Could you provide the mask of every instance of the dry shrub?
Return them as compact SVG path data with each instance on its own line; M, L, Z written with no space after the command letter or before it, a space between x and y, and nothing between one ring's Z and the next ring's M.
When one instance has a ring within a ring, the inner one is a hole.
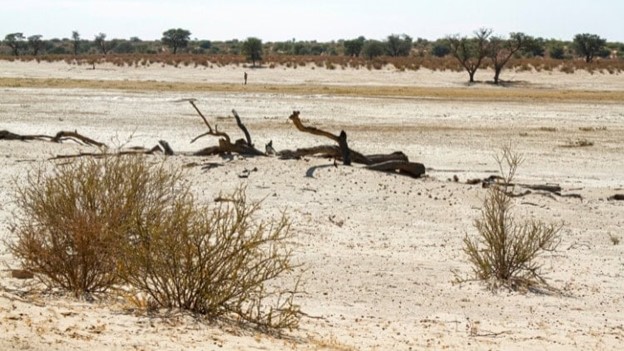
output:
M83 158L66 163L56 163L48 173L43 168L30 172L23 184L16 183L16 198L18 213L15 222L15 240L7 243L11 251L21 262L24 268L30 270L49 287L60 288L77 294L106 291L119 281L116 268L117 264L116 246L132 226L133 215L149 212L149 208L154 202L171 195L180 174L166 172L160 167L150 165L134 157L108 157L103 159Z
M284 214L278 221L264 222L255 222L254 217L259 208L259 203L247 203L243 189L239 189L227 199L212 208L196 205L190 195L181 197L168 206L162 206L155 215L162 220L141 224L141 230L129 239L121 263L122 276L128 284L147 294L159 307L185 309L214 318L234 314L242 321L266 328L293 328L297 326L300 312L293 299L297 291L296 281L293 289L269 288L267 283L290 272L295 268L291 263L291 253L286 244L291 237L289 221Z
M145 156L129 155L98 158L80 158L65 164L56 164L49 173L42 169L29 174L24 185L17 186L16 197L19 210L14 241L8 243L11 251L21 261L23 268L34 272L47 286L72 291L78 296L83 293L102 292L123 286L122 294L130 290L137 296L143 296L136 305L185 309L211 318L236 316L239 320L267 329L296 328L301 313L293 300L298 291L299 276L290 275L297 267L291 263L291 252L287 243L292 237L289 221L284 213L278 220L260 221L255 220L260 204L246 201L244 188L240 188L213 207L199 205L193 198L188 183L183 182L182 173L164 167L162 163L149 163ZM286 288L288 280L294 285Z
M512 151L510 147L505 147L501 156L496 157L500 167L502 178L502 183L490 187L486 196L480 218L475 220L474 225L478 233L477 238L472 238L467 235L464 239L464 251L468 256L476 279L487 281L492 289L503 286L514 290L518 289L549 288L541 272L542 265L536 261L542 253L555 250L560 240L559 232L562 227L535 220L517 221L512 214L513 203L508 191L516 172L517 168L522 162L522 157Z

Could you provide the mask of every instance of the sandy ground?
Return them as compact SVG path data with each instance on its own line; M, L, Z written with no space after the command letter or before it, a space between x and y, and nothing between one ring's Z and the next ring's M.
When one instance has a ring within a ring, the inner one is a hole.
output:
M53 350L220 350L291 350L530 349L620 349L624 333L624 244L614 245L609 236L624 239L624 203L606 199L624 190L624 102L499 102L418 98L379 98L253 93L194 93L69 89L0 88L0 128L23 134L53 134L60 130L74 130L113 146L152 146L164 138L178 151L192 151L216 143L208 137L190 145L189 141L205 129L192 107L179 99L194 97L205 115L221 129L239 137L229 111L236 107L259 146L272 139L276 150L324 144L326 140L298 132L286 119L293 110L300 110L304 122L332 131L347 130L351 147L366 154L403 150L413 161L425 163L428 175L424 180L368 171L358 167L334 167L331 160L314 158L297 161L281 161L271 158L173 157L166 162L182 165L197 162L187 172L200 199L209 201L220 192L246 185L250 199L264 199L263 210L268 215L287 209L295 232L295 260L307 266L305 293L299 300L304 311L315 318L302 318L301 329L276 338L232 327L203 323L181 313L166 319L128 313L121 304L102 301L93 303L46 294L20 298L32 283L11 278L7 270L0 271L0 349ZM485 190L462 181L497 173L494 153L508 142L526 157L516 180L530 184L558 183L566 194L581 194L582 199L534 194L514 199L517 215L564 224L559 250L542 257L548 280L563 293L555 296L501 291L492 294L481 282L454 284L454 272L467 276L471 271L462 249L462 238L476 233L472 224L480 210ZM63 64L0 62L0 77L221 82L242 81L243 67L201 68L121 68L109 66L94 70ZM415 72L307 69L250 70L250 84L412 85L438 87L465 87L466 74L420 70ZM12 181L43 160L56 155L75 153L86 149L72 144L0 141L0 237L11 239L9 224L14 208L10 200ZM622 75L504 72L505 79L516 79L538 89L624 90ZM18 262L0 245L0 265L15 268ZM578 140L589 140L594 146L568 147ZM204 170L200 165L213 162L223 166ZM255 168L245 180L236 175ZM487 70L476 79L490 79ZM456 174L460 183L449 181Z

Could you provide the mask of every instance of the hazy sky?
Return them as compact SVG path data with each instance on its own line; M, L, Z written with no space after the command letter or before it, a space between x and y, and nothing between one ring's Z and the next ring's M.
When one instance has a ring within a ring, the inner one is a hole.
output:
M327 41L353 38L361 35L373 39L383 39L390 34L406 34L414 38L438 39L451 34L469 35L479 27L493 28L496 34L503 35L517 31L540 37L570 40L577 33L595 33L610 41L624 42L624 0L436 0L430 1L408 0L308 0L225 0L221 1L203 0L0 0L0 39L9 33L22 32L25 36L40 34L48 39L70 37L73 30L77 30L84 39L92 39L98 32L106 33L109 39L137 37L144 39L161 39L163 31L172 28L190 29L192 38L215 40L244 39L251 36L258 37L264 41L307 40Z

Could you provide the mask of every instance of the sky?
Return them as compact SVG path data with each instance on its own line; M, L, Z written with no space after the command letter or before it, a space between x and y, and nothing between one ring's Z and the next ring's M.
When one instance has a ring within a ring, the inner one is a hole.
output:
M72 30L78 31L83 39L91 39L99 33L105 33L109 39L137 37L144 40L160 39L164 31L171 28L189 29L192 38L217 41L257 37L264 41L315 40L323 42L364 36L368 39L384 39L391 34L406 34L414 38L436 39L455 34L470 36L477 28L492 28L496 35L505 36L512 32L523 32L532 36L565 40L571 40L576 33L594 33L610 41L624 42L624 0L435 0L431 1L411 0L266 0L260 1L242 0L0 0L0 39L9 33L20 32L26 36L41 34L44 39L71 37Z

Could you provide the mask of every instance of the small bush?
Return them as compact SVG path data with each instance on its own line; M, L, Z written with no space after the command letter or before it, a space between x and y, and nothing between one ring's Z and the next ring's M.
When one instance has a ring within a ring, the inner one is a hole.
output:
M197 206L189 195L180 197L168 206L161 207L155 215L162 220L141 224L141 230L129 239L120 264L124 280L132 286L146 293L158 307L186 309L213 318L234 314L243 321L266 328L294 328L298 325L299 309L292 301L297 289L269 288L267 282L293 271L290 252L286 247L286 241L291 237L288 219L283 215L279 221L255 223L253 218L259 207L259 203L247 203L243 189L239 189L225 201L212 208Z
M501 157L497 158L501 171L503 183L489 187L480 218L475 220L474 225L478 233L478 238L470 238L467 234L464 240L464 251L467 255L477 279L488 281L493 289L501 285L512 289L529 288L541 286L548 287L541 273L541 266L536 259L545 251L555 250L559 242L559 235L560 227L534 220L518 221L512 215L512 200L508 192L516 171L522 160L520 156L512 152L510 148L505 148Z
M239 320L267 329L296 328L301 313L293 300L298 291L299 277L292 277L293 286L285 288L287 277L296 268L291 262L291 252L287 244L291 236L290 225L285 213L278 221L256 221L254 217L261 204L247 202L243 188L238 190L214 207L198 206L180 172L166 168L161 164L150 164L143 155L94 158L80 158L65 164L55 164L49 173L43 169L30 173L24 184L17 184L16 196L19 212L15 225L16 239L7 243L11 251L21 262L23 268L32 272L48 286L70 291L79 296L84 293L103 292L115 287L147 297L134 299L143 306L185 309L212 318L235 315ZM280 285L272 283L279 277Z
M7 243L10 250L21 262L24 268L33 272L47 287L64 289L77 294L106 291L119 281L117 274L117 245L131 228L134 214L149 213L149 207L159 200L171 195L180 174L166 172L161 167L150 165L134 157L108 157L103 159L83 158L67 163L57 163L48 174L43 168L29 173L24 184L15 184L17 189L15 195L18 208L18 214L15 221L15 240Z

